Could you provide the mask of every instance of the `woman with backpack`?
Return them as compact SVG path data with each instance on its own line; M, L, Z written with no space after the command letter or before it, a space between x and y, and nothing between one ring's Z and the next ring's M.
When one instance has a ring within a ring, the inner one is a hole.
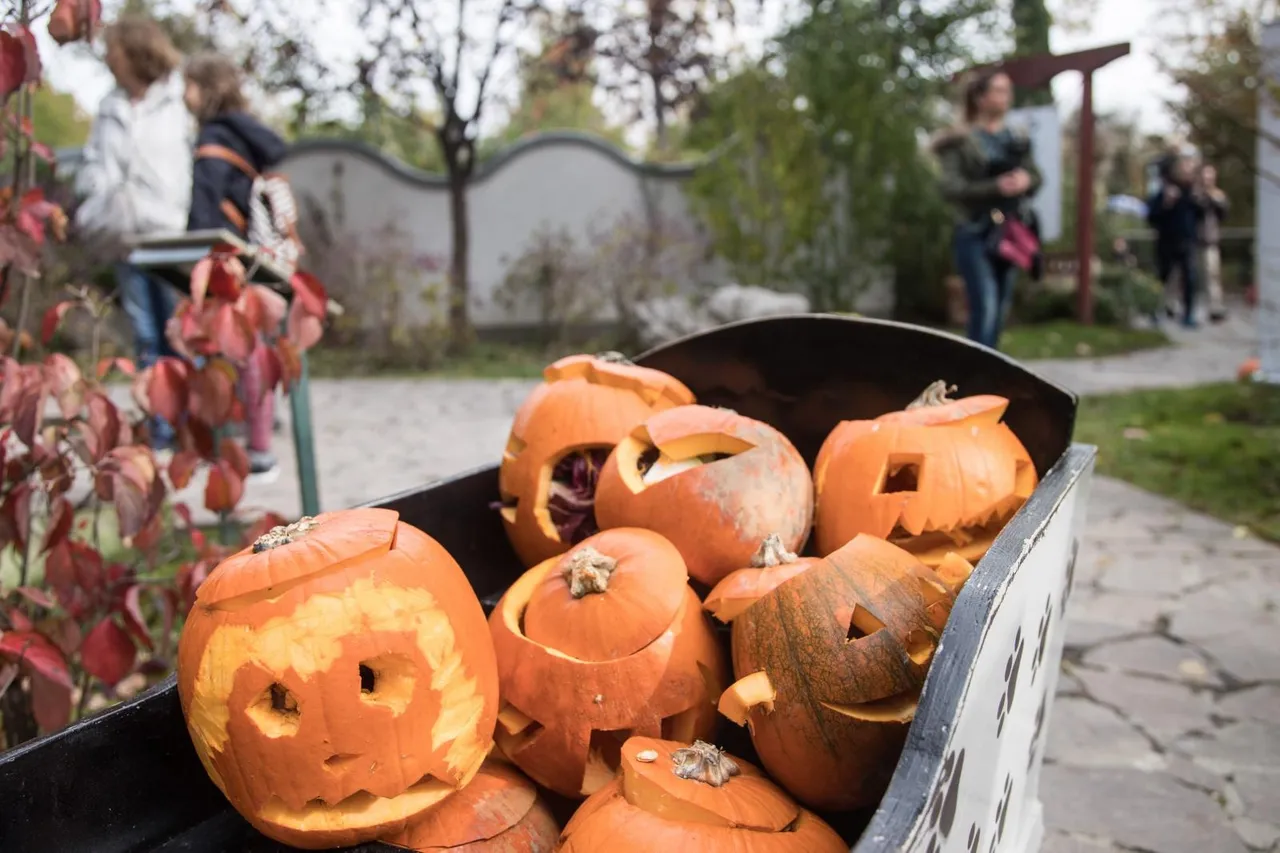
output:
M283 139L248 113L248 104L241 87L241 72L231 61L214 53L194 56L185 67L185 103L199 123L187 230L225 229L251 241L251 226L256 224L251 211L255 204L255 180L282 160L288 148ZM277 460L271 450L275 396L262 387L262 377L252 362L243 368L241 391L247 422L247 445L251 475L278 474Z

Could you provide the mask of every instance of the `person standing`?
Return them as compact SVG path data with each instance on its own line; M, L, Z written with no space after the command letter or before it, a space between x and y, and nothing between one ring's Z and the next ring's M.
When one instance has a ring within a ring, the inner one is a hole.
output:
M965 126L942 133L932 145L941 165L940 192L956 209L953 249L957 270L964 281L969 307L967 335L971 340L996 348L1010 304L1017 268L995 251L1004 221L1031 222L1029 200L1039 189L1042 177L1033 160L1030 141L1026 134L1007 127L1004 121L1012 103L1013 87L1009 75L995 68L980 72L965 88Z
M94 121L77 176L77 194L83 199L76 210L76 226L89 241L105 244L116 258L114 269L118 292L133 329L138 366L150 366L161 356L176 356L163 331L182 294L177 289L123 259L123 247L130 240L183 232L186 222L192 183L193 123L183 103L183 82L176 70L182 57L158 24L144 18L123 17L105 28L106 62L117 86L103 98ZM149 423L153 447L161 451L173 445L173 426L154 416Z
M255 176L278 165L288 151L285 142L248 112L248 102L242 91L240 70L233 62L218 54L206 53L191 58L185 69L185 103L199 123L190 210L187 222L187 230L225 229L246 239ZM278 463L271 449L276 396L264 387L257 363L253 360L242 367L241 396L246 413L248 454L251 474L267 478L278 475Z
M1197 286L1195 252L1204 211L1195 191L1193 162L1189 156L1174 154L1161 167L1161 184L1148 203L1148 222L1156 232L1156 255L1158 275L1169 295L1176 275L1181 284L1182 298L1181 302L1182 326L1195 329L1195 297ZM1170 302L1166 312L1175 317L1178 311L1176 303Z
M1229 211L1229 200L1225 193L1217 184L1217 170L1212 164L1202 164L1196 189L1198 201L1203 211L1200 232L1200 251L1209 303L1209 317L1211 322L1218 323L1226 319L1226 313L1223 290L1220 245L1222 224Z

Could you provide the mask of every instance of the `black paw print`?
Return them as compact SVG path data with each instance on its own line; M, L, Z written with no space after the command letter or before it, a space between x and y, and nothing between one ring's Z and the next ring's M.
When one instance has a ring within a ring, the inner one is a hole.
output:
M1028 755L1027 769L1029 773L1031 768L1034 765L1039 746L1048 705L1048 696L1047 691L1042 697L1035 719L1034 728Z
M1000 800L997 805L992 827L994 835L989 850L993 853L997 850L1002 839L1012 795L1012 777L1008 773L1004 782L1003 792Z
M997 735L1002 734L1003 726L1006 719L1011 711L1013 702L1015 698L1019 672L1023 655L1025 643L1019 626L1015 636L1014 647L1007 660L1004 672L1005 689L999 701L997 711Z
M965 750L961 749L958 753L953 751L946 756L939 780L931 801L928 816L931 836L926 847L927 853L939 853L954 824L958 800L959 786L964 766Z
M1038 627L1038 644L1037 649L1032 659L1031 682L1033 685L1043 662L1047 647L1048 636L1053 614L1052 595L1046 597L1045 607Z
M1064 582L1064 586L1060 602L1060 617L1064 616L1070 595L1073 587L1075 566L1079 548L1079 538L1073 539Z
M968 836L966 849L971 853L978 853L981 840L981 831L976 823L971 825Z

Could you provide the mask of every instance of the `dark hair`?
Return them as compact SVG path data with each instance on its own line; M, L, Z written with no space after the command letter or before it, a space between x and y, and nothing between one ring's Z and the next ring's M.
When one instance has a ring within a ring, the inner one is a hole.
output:
M148 86L168 76L181 62L181 54L161 27L153 20L135 16L124 16L105 28L103 34L105 44L118 46L132 74L140 84Z
M966 85L964 95L964 111L966 123L971 123L978 117L979 109L979 102L987 93L993 80L998 76L1008 74L1001 66L995 66L977 71Z
M230 60L216 53L206 52L192 57L185 67L184 74L187 81L197 87L201 94L201 103L196 118L203 123L226 113L246 111L248 103L241 89L241 70Z

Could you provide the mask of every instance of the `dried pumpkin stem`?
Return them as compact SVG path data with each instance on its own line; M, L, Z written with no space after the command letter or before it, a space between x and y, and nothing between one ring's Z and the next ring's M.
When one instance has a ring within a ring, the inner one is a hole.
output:
M605 362L633 366L634 364L628 357L621 353L616 351L605 351L594 354L596 359Z
M943 405L954 401L946 396L957 391L957 386L948 384L945 380L937 380L929 385L916 399L906 406L906 410L926 407Z
M610 577L617 567L616 560L603 554L591 546L586 546L572 553L567 564L562 571L569 584L571 595L578 600L588 594L607 592Z
M306 516L290 524L275 527L255 540L252 547L253 553L259 553L297 541L316 528L320 524L315 517Z
M796 562L798 558L796 554L787 550L778 534L772 532L763 541L760 547L751 559L750 564L751 568L770 568Z
M713 745L697 739L691 746L675 750L672 754L673 771L679 778L697 781L715 787L723 786L730 778L739 774L740 769L737 763L720 749Z

